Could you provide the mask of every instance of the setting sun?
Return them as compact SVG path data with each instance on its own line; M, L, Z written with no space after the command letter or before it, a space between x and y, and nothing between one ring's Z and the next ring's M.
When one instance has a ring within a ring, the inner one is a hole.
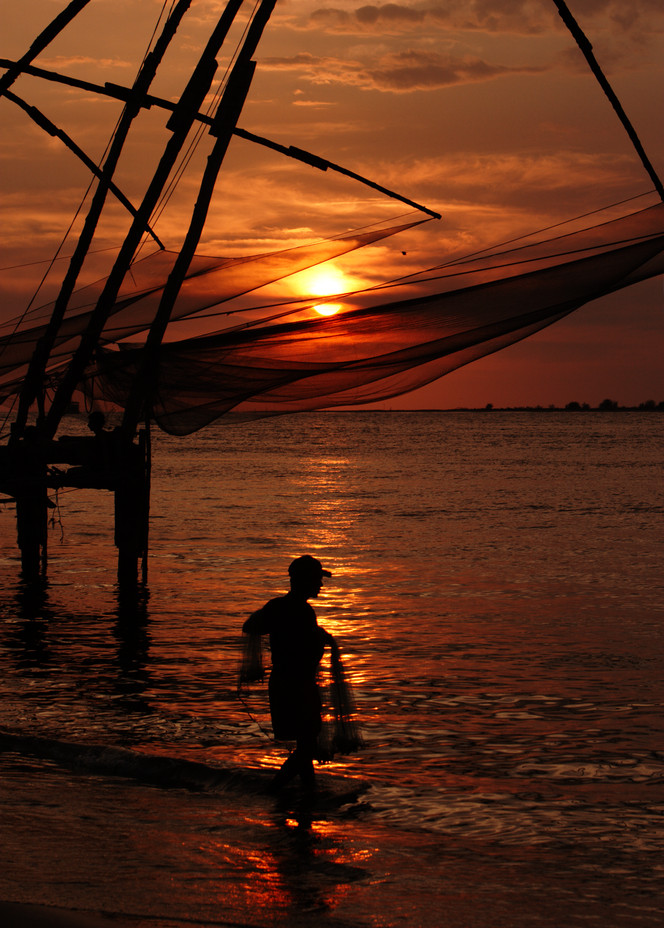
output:
M303 290L312 297L329 297L347 292L354 287L342 271L333 267L315 268L303 273L299 282ZM325 300L327 301L318 303L313 307L318 314L324 316L334 315L342 309L342 303Z
M336 314L341 308L341 304L335 303L321 303L314 306L315 311L319 314L323 316L330 316Z

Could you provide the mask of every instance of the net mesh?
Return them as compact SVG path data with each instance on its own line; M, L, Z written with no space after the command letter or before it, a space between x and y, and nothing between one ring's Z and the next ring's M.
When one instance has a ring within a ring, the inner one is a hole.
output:
M228 422L299 411L358 405L388 399L430 383L449 372L526 337L560 319L591 300L664 272L664 203L630 215L546 241L449 264L392 284L335 297L341 308L337 315L322 317L315 312L315 299L265 307L244 305L240 316L229 311L224 329L188 338L176 338L171 330L160 350L156 379L145 389L144 408L166 432L177 435L192 433L224 415ZM154 314L173 256L160 254L136 270L105 329L101 344L79 387L89 399L123 409L141 365L142 344L118 344L118 340L145 330ZM201 259L193 266L177 304L175 322L295 272L373 242L416 223L247 259ZM6 396L21 383L21 368L30 356L38 331L34 328L0 344ZM74 315L60 335L55 357L65 364L94 299L82 292Z
M424 385L461 366L522 339L560 319L591 300L664 271L664 203L612 222L545 242L450 265L397 284L335 298L343 304L339 314L325 318L314 314L313 305L292 304L280 308L281 318L257 318L213 334L164 344L161 349L158 379L146 401L160 427L171 434L189 434L227 413L229 421L307 410L357 405L394 397ZM84 386L90 395L122 407L139 365L141 348L120 351L102 351Z
M320 751L331 759L337 754L347 755L360 750L364 744L356 716L356 707L352 687L343 667L338 643L333 637L330 643L331 652L329 698L331 718L325 721L319 740Z
M265 677L262 643L262 638L260 634L254 634L244 633L242 637L242 654L238 670L238 678L237 691L239 695L248 692L252 684L263 682Z
M291 275L384 239L419 224L419 221L372 230L269 253L234 258L196 255L192 261L170 320L176 323ZM100 345L112 345L147 331L155 316L167 281L178 255L175 251L160 251L135 262L126 276L99 340ZM0 398L5 399L19 389L38 340L45 334L55 303L49 302L33 311L26 322L17 327L12 320L0 326ZM66 365L76 348L106 283L104 278L76 291L70 302L67 314L59 329L50 357L50 373L57 378L57 371Z

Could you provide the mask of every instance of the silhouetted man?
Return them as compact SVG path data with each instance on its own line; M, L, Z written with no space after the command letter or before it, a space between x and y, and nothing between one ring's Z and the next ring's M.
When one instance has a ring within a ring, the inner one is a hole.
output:
M274 736L276 741L295 741L296 745L273 780L273 789L279 789L298 774L305 788L311 789L315 786L313 760L317 755L317 741L321 728L321 701L317 683L317 672L326 644L333 641L333 637L318 625L316 615L308 600L318 596L324 577L330 577L331 573L323 568L320 562L308 554L295 559L289 567L290 593L271 600L244 623L243 632L254 636L269 634L272 657L272 669L269 681L269 697Z

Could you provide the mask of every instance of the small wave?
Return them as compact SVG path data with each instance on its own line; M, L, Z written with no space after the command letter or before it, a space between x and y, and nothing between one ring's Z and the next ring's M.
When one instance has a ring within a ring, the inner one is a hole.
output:
M71 770L98 775L127 778L154 786L203 791L236 791L248 795L267 795L274 773L273 769L221 766L162 755L154 755L115 746L75 742L38 736L32 736L0 730L0 751L52 761ZM367 782L320 773L317 777L320 787L315 800L334 807L353 803L370 788Z
M2 731L0 735L0 751L12 752L50 760L69 768L91 773L130 778L153 785L202 790L236 788L247 792L264 791L270 775L269 771L216 766L167 756L146 754L138 751L107 745L81 743Z

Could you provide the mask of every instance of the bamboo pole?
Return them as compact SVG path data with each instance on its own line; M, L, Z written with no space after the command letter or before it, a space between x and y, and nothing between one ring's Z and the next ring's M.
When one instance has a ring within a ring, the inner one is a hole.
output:
M338 164L313 153L293 145L287 146L236 126L233 132L235 136L274 151L324 172L328 170L344 175L389 197L397 200L436 219L441 218L441 214L425 206ZM27 74L119 100L126 100L131 91L125 86L113 83L98 84L42 68L29 66L24 69ZM154 106L173 111L177 105L173 102L151 94L146 94L142 104L146 109ZM199 112L195 119L202 124L212 125L214 117ZM0 66L9 66L15 63L7 59L0 58Z
M85 331L57 390L45 420L44 429L48 438L53 436L89 361L98 344L101 333L117 298L120 288L142 238L144 228L157 203L200 107L211 85L217 67L216 57L241 6L243 0L229 0L217 23L190 79L169 124L172 132L155 172L128 232Z
M277 0L262 0L252 22L231 74L210 133L215 139L200 185L199 192L185 240L170 274L143 352L143 360L126 404L122 427L126 434L133 433L139 420L150 403L150 397L158 379L159 351L175 302L200 240L220 169L248 93L256 63L251 60Z
M664 201L664 186L651 163L633 126L614 91L596 59L594 54L592 45L572 14L564 0L554 0L560 16L574 38L577 44L623 125L660 198Z
M25 427L29 408L42 389L43 378L51 352L94 236L118 162L132 124L141 109L141 101L156 75L157 69L192 0L179 0L156 42L152 52L147 55L140 69L110 147L101 172L102 178L95 193L62 284L46 331L38 343L27 373L19 400L18 414L14 427L14 434L20 434ZM59 416L50 419L50 438L56 432ZM63 413L71 399L73 387L68 396L61 399ZM144 213L139 216L138 211L133 211L135 223L143 223ZM141 230L148 225L149 215Z

